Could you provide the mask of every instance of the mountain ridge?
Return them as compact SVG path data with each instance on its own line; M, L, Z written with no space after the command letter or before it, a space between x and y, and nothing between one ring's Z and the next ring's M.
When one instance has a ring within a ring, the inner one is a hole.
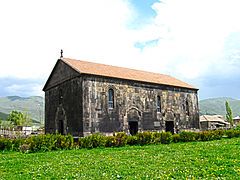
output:
M29 114L30 118L37 122L44 121L44 98L41 96L31 96L27 97L13 96L7 96L5 97L0 97L0 118L4 119L5 120L10 112L13 110L17 110L23 112L25 112ZM235 99L230 97L220 97L218 98L211 98L200 100L199 103L200 115L206 114L211 115L217 114L225 116L226 113L225 108L225 102L228 101L233 112L233 117L240 115L240 100Z
M6 118L6 114L8 117L8 115L11 111L15 110L27 113L33 121L38 122L43 122L44 118L44 98L41 96L31 96L27 97L13 96L8 96L4 97L0 97L0 117L5 120Z
M206 114L211 115L212 115L216 114L225 116L226 114L225 102L228 101L232 110L233 114L233 117L240 115L240 100L229 97L219 97L217 98L210 98L202 100L199 101L200 115Z

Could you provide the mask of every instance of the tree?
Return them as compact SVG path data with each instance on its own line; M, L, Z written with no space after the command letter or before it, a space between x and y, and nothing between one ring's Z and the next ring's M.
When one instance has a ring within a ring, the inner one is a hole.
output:
M3 121L1 117L0 118L0 128L2 128L2 123Z
M7 119L7 121L11 121L13 124L18 126L29 125L31 124L31 120L26 113L24 113L17 111L13 110L15 111L12 111L9 115Z
M228 101L227 100L225 104L226 106L226 118L228 122L229 122L232 127L233 125L233 116L231 108Z

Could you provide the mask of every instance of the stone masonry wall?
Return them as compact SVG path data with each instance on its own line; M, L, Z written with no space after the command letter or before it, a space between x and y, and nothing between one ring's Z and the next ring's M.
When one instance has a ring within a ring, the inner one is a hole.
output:
M186 129L199 129L199 114L197 90L192 90L161 85L156 85L138 82L93 76L83 76L83 129L84 135L97 132L108 133L122 131L129 132L129 121L137 121L138 125L138 131L149 130L154 130L161 131L166 129L168 122L172 122L174 126L174 131ZM108 109L108 91L110 88L114 90L114 109ZM161 100L161 112L157 112L157 96L160 96Z
M57 86L53 87L49 89L45 92L45 129L46 133L56 133L66 134L70 133L74 136L83 136L82 110L82 82L81 77L77 77L63 82Z

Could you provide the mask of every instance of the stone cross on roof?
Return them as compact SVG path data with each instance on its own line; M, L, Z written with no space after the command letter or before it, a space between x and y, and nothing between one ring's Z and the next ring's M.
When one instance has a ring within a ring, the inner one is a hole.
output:
M63 58L63 50L61 48L61 51L60 54L61 52L60 59Z

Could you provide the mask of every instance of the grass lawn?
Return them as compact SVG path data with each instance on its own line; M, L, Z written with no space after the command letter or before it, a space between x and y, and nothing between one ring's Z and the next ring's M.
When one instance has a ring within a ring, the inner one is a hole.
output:
M57 151L41 153L33 153L25 154L17 152L0 152L0 179L87 179L173 179L215 179L219 178L226 179L240 179L240 138L233 138L207 142L179 143L174 143L167 145L131 146L119 148L109 148L86 150L88 149L75 150Z

